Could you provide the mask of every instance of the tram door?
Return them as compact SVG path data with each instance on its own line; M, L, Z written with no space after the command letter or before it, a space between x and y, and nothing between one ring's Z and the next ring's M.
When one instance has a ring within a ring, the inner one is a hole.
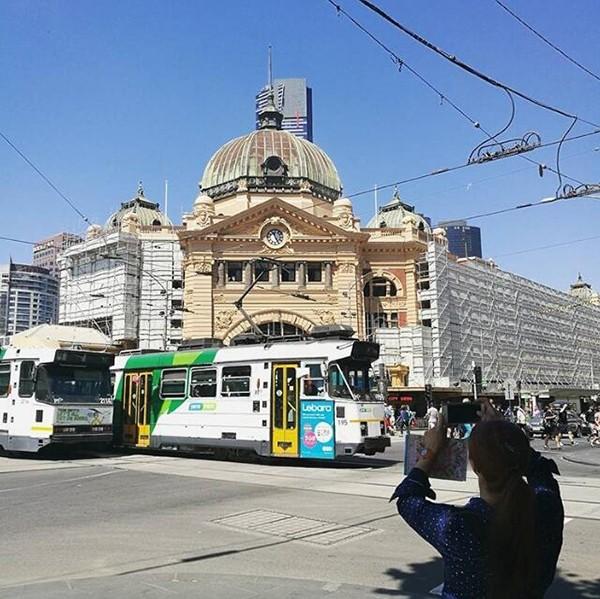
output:
M298 457L299 430L297 368L298 364L273 364L273 370L271 392L271 404L272 408L271 419L271 451L273 455Z
M138 373L125 373L123 401L123 440L124 444L140 447L147 447L150 442L150 423L149 416L152 376L152 372L142 372Z

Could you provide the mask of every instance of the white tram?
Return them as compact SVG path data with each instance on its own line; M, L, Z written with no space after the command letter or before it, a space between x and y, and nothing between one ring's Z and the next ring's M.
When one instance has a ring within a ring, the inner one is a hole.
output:
M111 443L113 410L110 371L115 356L104 351L91 351L90 348L107 349L108 345L103 343L104 336L89 329L51 325L42 325L13 337L11 344L0 349L0 447L6 451L35 452L50 444Z
M379 356L378 344L340 337L331 338L323 331L325 338L211 348L188 349L172 352L117 356L115 362L115 443L126 446L189 451L206 448L231 452L254 452L261 456L328 459L359 453L370 455L383 451L391 444L385 426L383 396L377 392L371 365Z

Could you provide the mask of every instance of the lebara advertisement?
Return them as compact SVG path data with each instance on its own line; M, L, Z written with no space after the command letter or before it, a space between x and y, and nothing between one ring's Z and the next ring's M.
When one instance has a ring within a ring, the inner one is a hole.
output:
M334 403L330 401L320 400L301 400L300 429L300 457L305 458L328 459L335 459L334 413Z

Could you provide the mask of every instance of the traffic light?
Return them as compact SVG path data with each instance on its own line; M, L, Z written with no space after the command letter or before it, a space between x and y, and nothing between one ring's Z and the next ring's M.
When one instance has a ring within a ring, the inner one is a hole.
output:
M432 404L433 400L432 385L430 384L425 384L424 388L425 396L426 403L428 406Z
M480 397L482 390L482 370L480 366L477 365L473 367L474 379L474 394L476 398Z

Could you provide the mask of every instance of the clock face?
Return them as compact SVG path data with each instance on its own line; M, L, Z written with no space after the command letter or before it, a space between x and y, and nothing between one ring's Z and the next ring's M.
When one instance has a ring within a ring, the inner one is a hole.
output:
M267 231L265 238L267 243L273 246L280 246L284 244L285 240L285 236L284 232L280 229L276 228L272 228Z

